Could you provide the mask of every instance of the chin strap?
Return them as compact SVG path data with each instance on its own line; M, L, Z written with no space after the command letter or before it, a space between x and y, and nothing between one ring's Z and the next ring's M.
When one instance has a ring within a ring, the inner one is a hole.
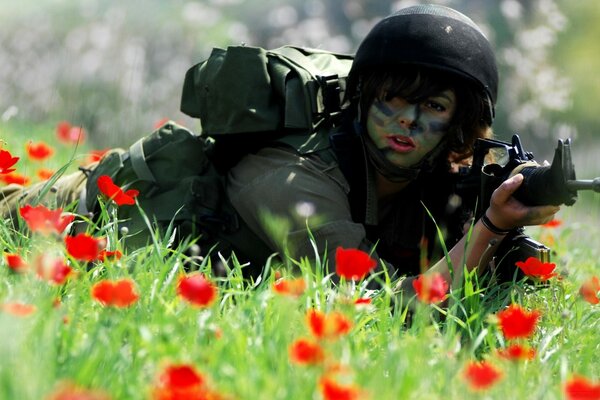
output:
M377 171L388 180L392 182L402 182L414 180L418 177L419 173L423 170L427 171L432 169L440 155L445 149L446 137L443 138L437 146L424 156L421 161L409 167L403 167L395 165L388 160L383 153L376 146L368 135L364 133L362 129L358 125L359 136L367 155L368 159Z

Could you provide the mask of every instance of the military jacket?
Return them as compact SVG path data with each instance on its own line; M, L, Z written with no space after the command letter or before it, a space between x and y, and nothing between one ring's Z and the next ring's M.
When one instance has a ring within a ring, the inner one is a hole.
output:
M321 142L313 138L310 150L297 146L290 138L243 157L227 174L226 191L229 200L247 226L271 251L286 254L297 260L303 257L313 258L327 256L329 272L333 272L337 247L361 249L372 254L379 262L379 268L386 268L390 276L416 274L432 260L444 256L438 236L438 227L445 237L445 244L449 249L462 235L462 226L457 209L449 210L448 203L453 189L451 173L436 171L425 173L396 195L383 199L376 198L375 173L366 158L361 142L355 133L351 131L332 131Z

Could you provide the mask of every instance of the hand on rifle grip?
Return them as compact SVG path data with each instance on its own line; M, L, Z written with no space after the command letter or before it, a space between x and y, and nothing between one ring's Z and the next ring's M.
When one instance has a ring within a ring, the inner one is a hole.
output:
M493 193L490 201L490 205L486 212L487 216L494 225L499 228L504 230L508 230L524 226L544 224L553 219L555 214L560 210L559 206L548 205L540 206L526 206L512 196L523 182L523 175L517 174L503 182L499 186Z

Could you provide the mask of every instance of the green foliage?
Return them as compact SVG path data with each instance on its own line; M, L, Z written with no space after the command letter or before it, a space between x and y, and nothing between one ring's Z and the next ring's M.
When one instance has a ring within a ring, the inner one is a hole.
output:
M10 109L17 111L15 119L43 122L55 119L68 119L87 128L94 143L106 146L125 146L152 130L153 123L163 118L170 118L196 129L197 124L178 111L184 74L194 64L207 58L211 48L242 44L274 48L286 43L352 53L375 20L390 13L402 2L358 1L349 6L342 1L263 0L259 1L232 0L207 2L139 0L125 2L114 0L77 2L48 0L30 1L16 3L4 2L0 10L0 55L4 62L0 84L0 116ZM483 2L476 0L456 0L443 3L466 13L485 28L497 51L501 80L500 96L495 131L503 139L515 132L522 134L527 148L530 141L570 136L594 137L596 129L595 100L600 90L597 74L599 59L596 54L598 8L595 0L564 1L554 0ZM547 143L536 143L536 155L548 158L554 148L553 139Z
M600 10L595 2L589 1L579 1L575 2L565 2L561 6L569 20L569 33L562 36L553 52L555 60L560 61L560 70L572 80L572 106L563 118L579 127L579 131L583 137L598 137L597 119L598 109L593 99L597 99L600 95L600 80L597 76L600 68L600 58L595 50L597 46L597 39L600 35L600 25L596 24L600 16Z
M578 291L580 284L598 271L597 228L587 230L582 240L568 210L561 228L533 228L531 234L555 248L555 261L564 278L543 286L521 281L498 284L489 276L466 272L463 285L452 290L447 307L423 304L413 298L403 303L393 281L380 276L383 287L377 291L367 290L365 283L343 282L336 284L324 272L332 262L320 254L316 261L304 259L285 267L270 259L261 278L254 282L243 280L243 266L234 258L194 259L194 241L173 247L169 233L156 233L150 246L126 253L121 259L87 264L70 259L78 274L62 285L49 284L34 273L17 274L7 269L5 260L0 261L0 305L16 302L34 305L37 311L22 318L0 310L0 398L27 400L45 398L60 382L71 381L82 387L102 389L115 399L147 399L162 367L169 363L189 363L199 368L218 392L236 399L305 399L318 397L318 382L326 367L293 365L288 352L295 339L312 336L306 322L307 310L340 311L351 320L353 327L347 336L322 342L330 364L341 363L347 371L345 379L361 388L372 398L479 398L480 394L469 391L461 375L466 361L473 359L495 359L504 371L504 379L485 394L489 398L562 398L562 383L574 372L596 379L600 373L596 357L600 319L600 309L581 300ZM513 301L543 313L534 337L528 341L539 352L534 360L518 363L499 360L495 352L506 345L495 321L496 312ZM17 253L32 259L38 252L61 252L62 241L29 233L22 223L15 228L0 220L0 244L4 253ZM176 283L190 265L218 283L218 302L207 308L192 307L176 294ZM92 286L103 279L132 278L140 299L127 308L104 307L90 296ZM110 250L124 250L127 237L118 236L114 206L102 202L102 214L94 226L89 222L88 232L106 238ZM277 270L285 278L302 277L308 286L300 297L278 295L273 289ZM5 132L30 131L50 141L50 128L12 126ZM371 296L371 305L357 308L354 299ZM74 156L72 149L59 156L51 163L68 161ZM12 135L6 148L17 148L18 140ZM224 271L218 277L213 270ZM275 219L272 228L278 231Z
M306 307L341 310L353 320L354 327L350 335L326 345L329 353L353 370L354 381L375 398L463 398L466 389L460 374L464 360L477 356L486 356L502 345L486 305L498 293L479 288L473 276L469 276L464 290L443 320L430 306L418 304L408 328L390 310L390 296L383 291L375 297L371 308L361 310L344 303L344 299L353 297L355 288L347 284L335 289L329 280L317 281L309 264L301 272L309 284L308 290L299 298L278 296L272 292L273 275L251 287L241 277L242 266L234 261L228 263L228 277L219 279L220 303L204 310L193 308L176 297L174 285L187 256L179 248L157 254L154 246L124 256L120 261L102 263L86 268L81 264L78 277L59 287L50 286L33 276L9 274L5 267L0 272L0 303L18 300L36 305L38 309L32 316L19 318L0 312L0 354L4 360L0 368L0 394L4 398L36 399L48 394L57 381L70 380L84 387L103 388L117 399L140 399L140 393L148 393L159 369L166 362L188 362L194 364L213 381L220 392L238 398L312 398L321 368L290 365L287 349L294 339L308 335L305 320ZM508 374L502 383L489 392L490 398L526 398L532 392L544 393L545 398L560 398L560 382L569 371L596 377L599 372L595 357L600 321L600 311L577 299L575 282L553 282L550 287L532 291L521 285L522 299L527 306L543 310L544 316L538 333L531 343L539 349L539 358L519 366L502 363ZM89 297L92 284L102 278L115 278L130 276L136 283L141 298L134 306L122 309L103 307ZM210 275L210 265L206 263L199 268ZM59 307L51 306L56 298L62 299Z

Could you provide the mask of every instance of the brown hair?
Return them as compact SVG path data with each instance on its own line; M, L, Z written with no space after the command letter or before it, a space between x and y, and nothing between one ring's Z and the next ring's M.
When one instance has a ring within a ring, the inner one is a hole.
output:
M450 126L446 144L448 157L454 162L459 162L467 159L472 156L474 143L477 138L491 137L491 129L486 120L486 103L489 98L470 81L455 74L436 69L406 65L393 70L372 70L362 74L357 88L350 88L349 94L355 98L350 100L350 111L361 118L360 124L366 124L365 118L372 103L376 100L387 100L399 96L416 103L436 94L449 89L453 90L456 96L457 107Z

